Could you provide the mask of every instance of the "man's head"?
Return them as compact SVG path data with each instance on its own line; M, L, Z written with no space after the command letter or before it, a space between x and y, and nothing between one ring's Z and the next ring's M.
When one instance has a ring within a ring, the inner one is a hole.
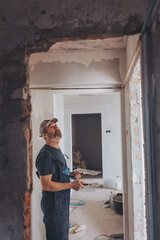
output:
M41 123L40 127L39 131L40 129L40 137L44 137L45 140L48 141L46 140L55 141L59 141L62 136L61 132L56 123L57 123L58 119L54 118L50 120L45 120Z

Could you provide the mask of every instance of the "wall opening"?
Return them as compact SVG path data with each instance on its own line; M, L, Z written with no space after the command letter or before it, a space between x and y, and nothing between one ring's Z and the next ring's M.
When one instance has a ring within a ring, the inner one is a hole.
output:
M65 42L63 48L66 52L62 52L58 47L51 47L48 53L42 53L31 56L31 86L32 104L33 110L32 114L33 130L33 154L35 159L39 149L44 143L43 139L38 139L38 128L43 119L49 119L54 116L59 118L60 125L63 130L63 141L62 148L65 154L69 156L69 164L72 164L72 151L71 140L75 141L71 135L72 130L71 121L71 115L74 123L74 116L79 115L92 115L93 113L101 116L101 130L102 134L101 139L101 159L105 160L101 162L101 166L94 166L95 170L103 170L103 180L104 188L108 188L108 195L102 196L107 200L105 196L109 196L111 187L116 191L123 192L122 176L122 158L124 157L122 151L122 138L121 99L121 92L120 87L125 74L125 39L117 42L123 43L118 50L113 45L111 49L101 49L97 55L97 46L93 44L91 49L87 50L91 42L86 42L80 41L81 48L77 49L75 48L68 55L68 50L65 49L67 44ZM37 204L38 199L40 199L41 191L34 168L33 181L35 187L32 196L32 235L32 239L45 239L45 233L42 221L42 214L40 208ZM114 218L113 224L119 232L123 231L123 216L116 226ZM50 71L53 66L56 74ZM95 193L92 193L92 200L94 199ZM119 181L117 189L117 176ZM125 227L124 232L129 230ZM33 224L36 220L36 225ZM93 165L90 167L93 169Z
M102 173L102 146L101 125L101 114L72 114L72 149L73 153L72 157L73 165L73 169L80 168L78 167L94 170L101 171Z

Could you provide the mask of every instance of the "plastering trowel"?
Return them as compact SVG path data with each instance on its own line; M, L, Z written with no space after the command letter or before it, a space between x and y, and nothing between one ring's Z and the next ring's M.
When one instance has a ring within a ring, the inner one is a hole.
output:
M100 185L97 183L85 183L83 184L85 187L98 188L99 188Z

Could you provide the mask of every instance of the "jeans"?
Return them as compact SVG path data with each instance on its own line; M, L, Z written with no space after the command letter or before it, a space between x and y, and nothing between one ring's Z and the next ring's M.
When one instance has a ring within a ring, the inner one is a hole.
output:
M41 208L44 215L43 221L45 225L46 231L46 239L49 240L68 240L69 230L69 208L70 198L70 194L69 192L61 193L63 194L57 196L56 193L50 192L43 192L41 203Z

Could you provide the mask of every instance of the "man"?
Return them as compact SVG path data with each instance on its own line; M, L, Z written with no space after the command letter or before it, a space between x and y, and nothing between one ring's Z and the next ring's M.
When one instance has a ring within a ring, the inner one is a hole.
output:
M36 162L37 174L40 178L42 189L42 193L41 208L43 212L44 216L43 220L45 225L46 231L46 236L47 240L68 240L69 228L69 213L70 191L71 188L77 191L84 187L83 182L76 180L70 182L70 176L69 170L67 167L66 161L59 147L59 142L62 136L61 132L57 125L58 119L54 118L51 120L45 120L41 123L40 128L40 133L45 139L46 143L40 151L37 157ZM71 176L76 179L80 178L80 174L76 172L72 172Z

